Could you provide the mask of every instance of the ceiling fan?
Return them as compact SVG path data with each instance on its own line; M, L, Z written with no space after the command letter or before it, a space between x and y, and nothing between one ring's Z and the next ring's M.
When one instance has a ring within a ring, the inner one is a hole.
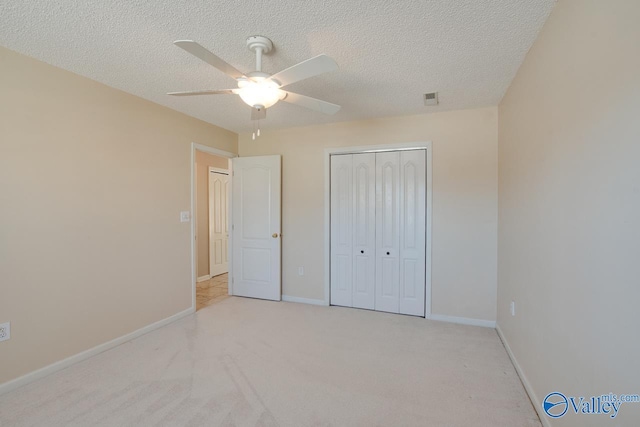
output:
M336 114L341 107L335 104L292 92L285 91L281 88L305 79L339 69L335 61L326 55L322 54L299 63L273 75L262 71L262 55L267 54L274 48L271 40L263 36L251 36L246 40L247 47L256 54L256 70L245 74L239 71L234 67L194 41L188 40L177 40L174 44L237 80L238 89L188 91L184 92L171 92L167 95L180 96L211 95L224 94L238 94L242 100L252 108L251 119L256 120L264 119L266 115L266 109L274 105L280 100L326 114Z

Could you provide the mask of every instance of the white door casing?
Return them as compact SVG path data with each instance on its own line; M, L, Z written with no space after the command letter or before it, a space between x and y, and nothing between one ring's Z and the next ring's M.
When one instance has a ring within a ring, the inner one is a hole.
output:
M244 157L232 159L233 180L232 178L232 200L233 278L233 295L273 300L281 300L281 156L272 156Z
M228 171L219 171L209 167L209 253L210 257L209 264L211 277L228 272L228 239L229 235L228 206L228 202L229 180Z

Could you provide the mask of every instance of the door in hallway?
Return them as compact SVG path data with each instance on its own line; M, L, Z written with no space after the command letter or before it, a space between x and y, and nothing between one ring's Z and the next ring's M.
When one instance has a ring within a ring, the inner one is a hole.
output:
M213 277L228 272L228 240L229 232L228 209L228 201L229 179L228 172L219 171L209 167L209 238L210 246L209 250L210 260L210 276Z

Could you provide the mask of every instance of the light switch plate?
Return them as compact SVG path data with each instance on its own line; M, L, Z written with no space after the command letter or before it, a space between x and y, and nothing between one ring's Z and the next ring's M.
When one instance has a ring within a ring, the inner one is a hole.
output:
M181 211L180 214L180 222L189 222L190 220L190 212L188 211Z

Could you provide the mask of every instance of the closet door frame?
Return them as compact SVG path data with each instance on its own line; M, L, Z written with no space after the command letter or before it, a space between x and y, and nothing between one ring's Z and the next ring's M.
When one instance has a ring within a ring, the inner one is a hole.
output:
M427 141L419 142L391 144L325 148L324 153L324 305L330 305L330 261L331 257L330 238L330 220L331 216L330 207L330 190L331 184L330 163L331 155L338 154L353 154L422 149L426 151L426 234L425 251L426 255L425 270L425 318L429 319L431 314L431 300L432 252L432 179L432 141Z

